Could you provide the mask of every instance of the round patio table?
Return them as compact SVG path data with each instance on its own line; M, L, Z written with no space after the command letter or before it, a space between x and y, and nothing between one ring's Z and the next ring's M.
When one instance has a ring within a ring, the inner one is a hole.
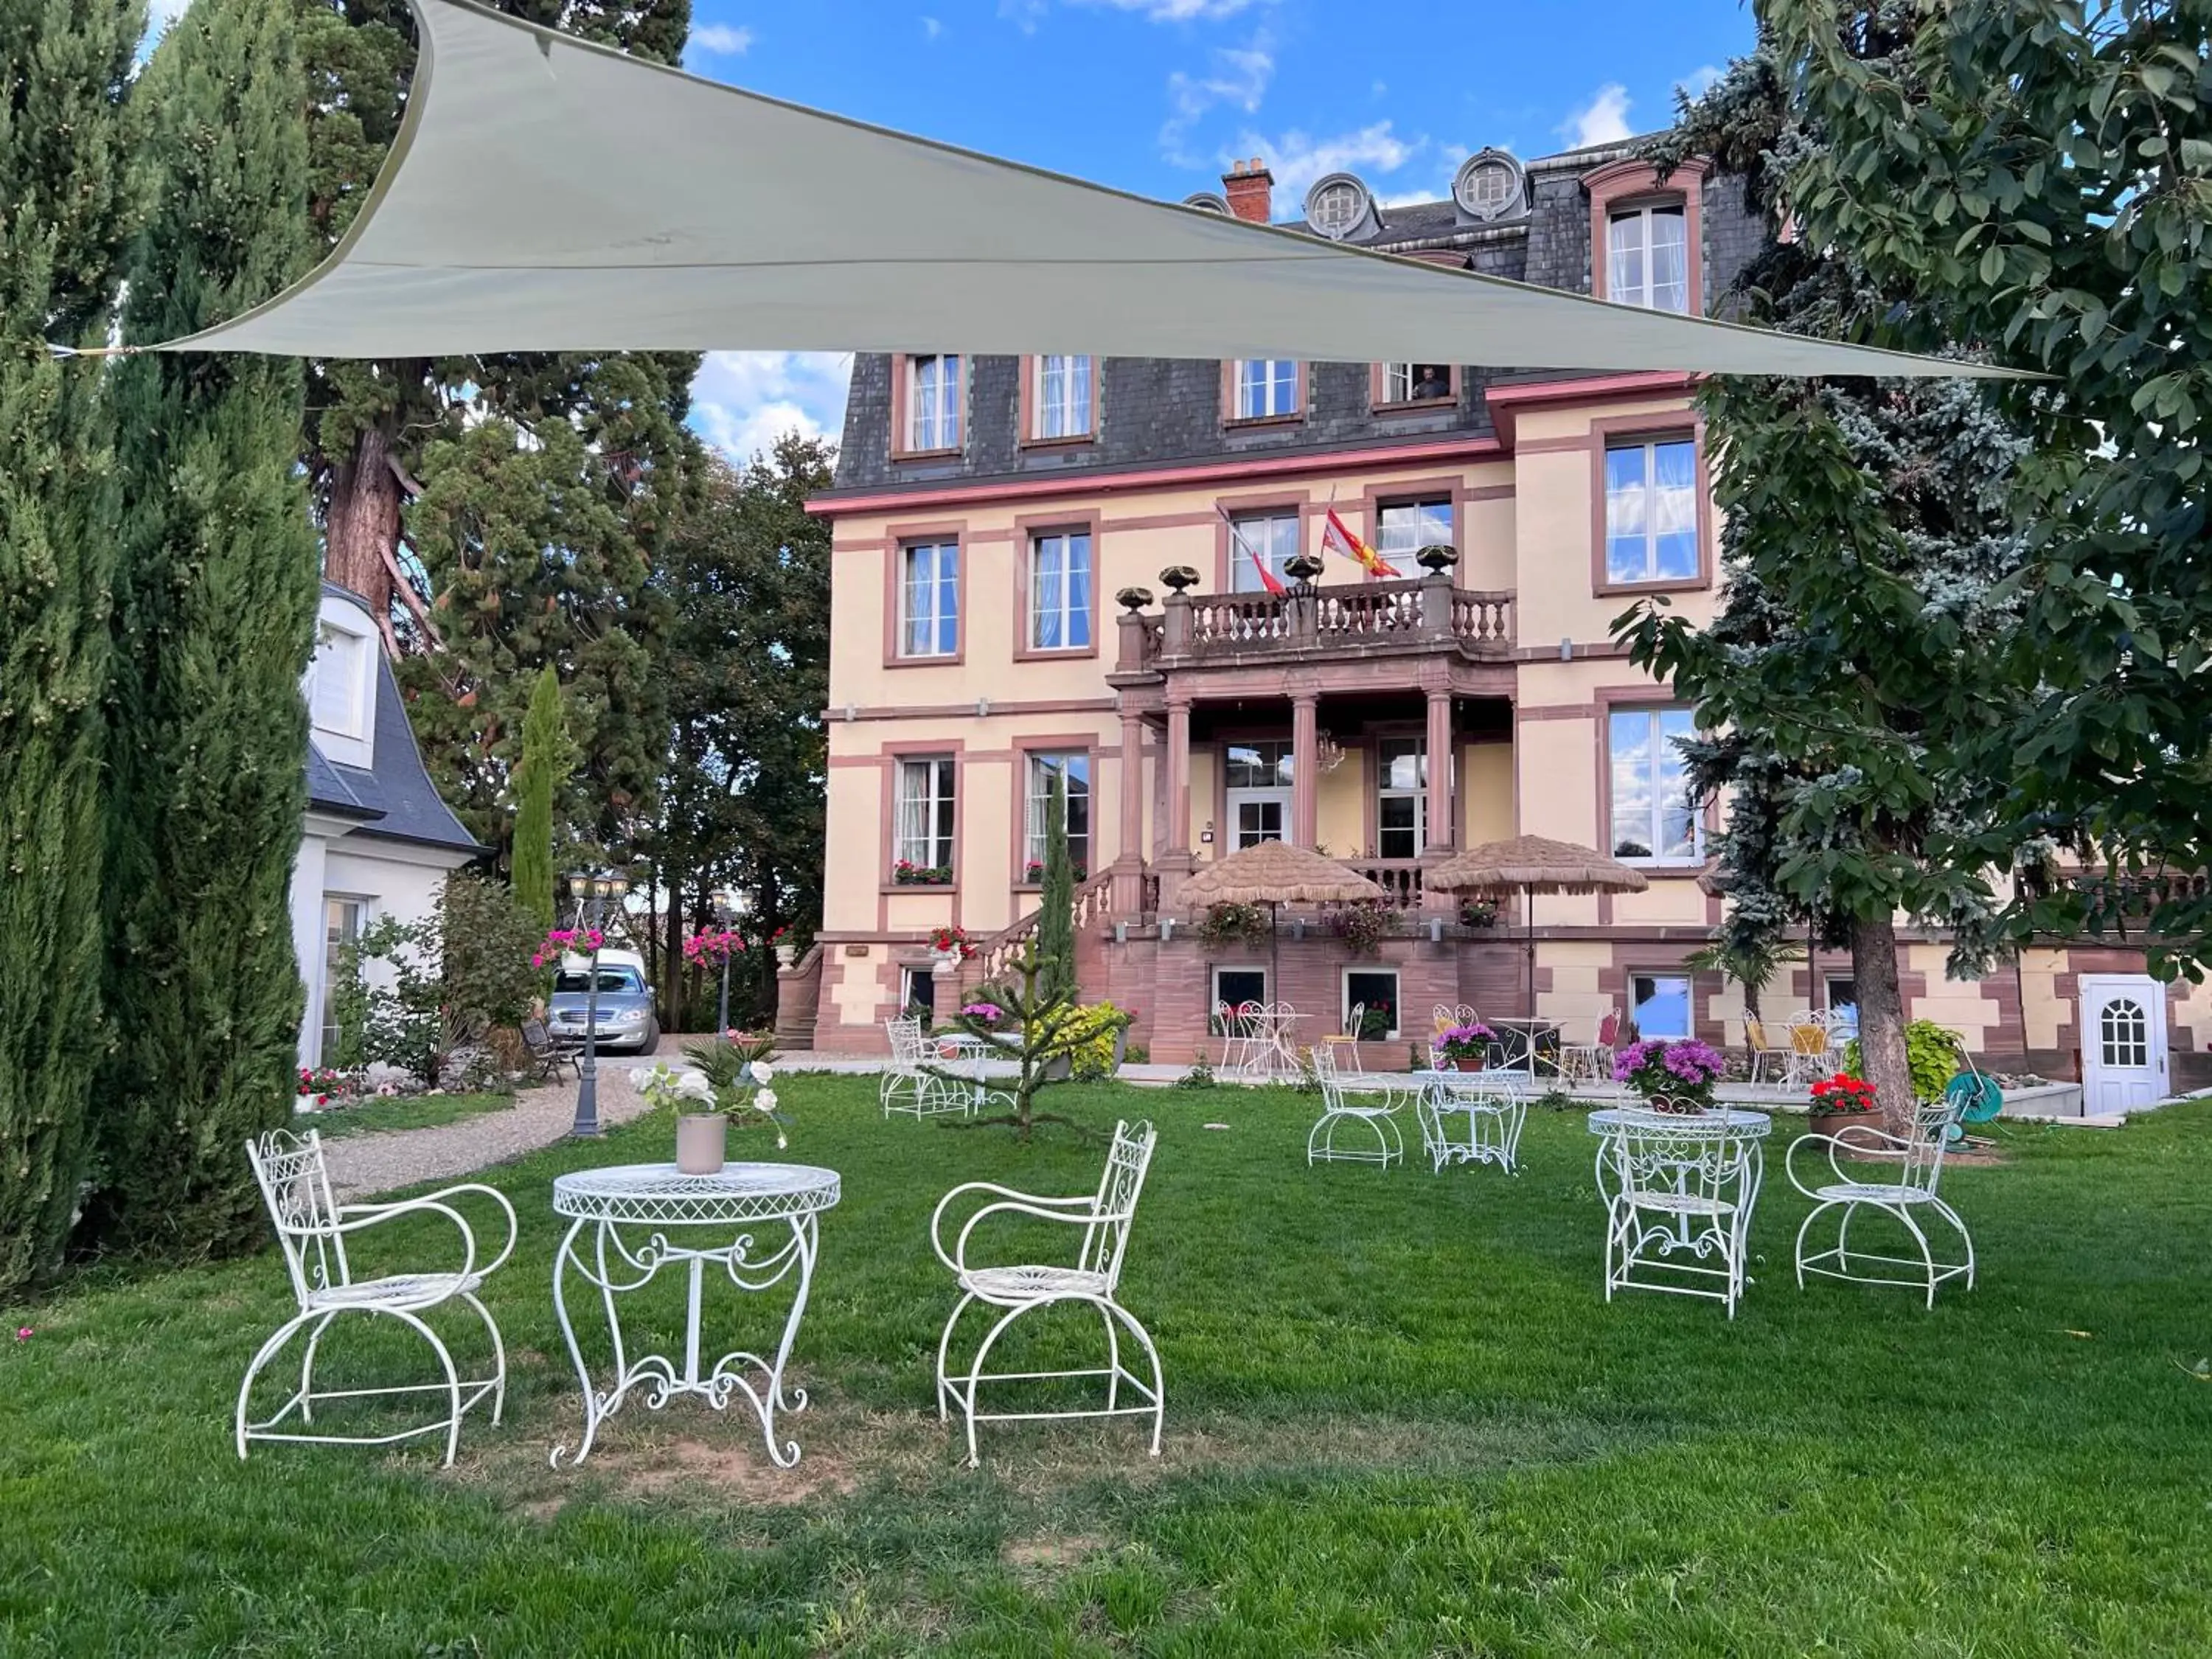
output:
M1538 1060L1547 1058L1556 1072L1559 1031L1558 1020L1536 1017L1491 1018L1486 1021L1494 1030L1509 1033L1517 1041L1506 1043L1506 1067L1527 1071L1531 1076L1535 1076Z
M1599 1139L1595 1171L1597 1187L1609 1210L1606 1294L1626 1286L1721 1298L1731 1316L1746 1279L1746 1248L1751 1217L1763 1176L1763 1141L1771 1134L1771 1118L1764 1112L1731 1108L1691 1113L1662 1112L1644 1105L1596 1109L1587 1115L1588 1130ZM1723 1288L1710 1291L1678 1282L1657 1282L1636 1277L1638 1267L1720 1279ZM1710 1254L1722 1257L1718 1269L1698 1266ZM1649 1226L1639 1218L1647 1213L1658 1218Z
M588 1455L600 1425L637 1389L649 1409L659 1410L678 1395L697 1395L719 1411L740 1395L758 1417L770 1458L780 1468L790 1468L801 1455L796 1440L778 1446L776 1413L805 1409L805 1390L783 1389L785 1367L807 1302L817 1245L817 1215L840 1201L840 1176L831 1170L801 1164L740 1161L711 1175L681 1174L672 1164L617 1166L562 1174L554 1182L553 1209L573 1220L556 1255L552 1281L556 1313L583 1391L586 1429L574 1455L557 1445L550 1461L579 1462ZM714 1262L739 1291L761 1293L795 1273L796 1291L772 1358L738 1348L725 1352L702 1372L701 1325L706 1268ZM657 1353L628 1354L623 1334L617 1298L646 1285L663 1267L678 1264L689 1274L684 1348L681 1361ZM598 1291L613 1348L614 1374L607 1389L597 1389L570 1316L565 1287L571 1274ZM701 1243L678 1243L676 1238L704 1233ZM769 1243L757 1243L756 1231L769 1232Z

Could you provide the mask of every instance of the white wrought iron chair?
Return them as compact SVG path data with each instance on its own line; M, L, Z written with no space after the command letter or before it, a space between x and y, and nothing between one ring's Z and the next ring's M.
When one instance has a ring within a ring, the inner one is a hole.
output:
M951 1048L953 1059L981 1060L986 1046L966 1033L933 1036L923 1032L919 1017L908 1017L884 1022L891 1046L890 1059L878 1079L879 1105L885 1118L896 1112L921 1119L945 1115L970 1115L995 1097L983 1087L980 1062L975 1081L967 1083L934 1069L933 1061Z
M1600 1145L1596 1164L1597 1184L1609 1207L1604 1262L1606 1301L1619 1289L1644 1289L1722 1300L1731 1320L1746 1281L1748 1229L1764 1169L1759 1141L1732 1129L1723 1113L1680 1115L1634 1109Z
M1527 1072L1492 1067L1476 1073L1440 1073L1428 1079L1417 1101L1417 1118L1433 1173L1441 1173L1448 1163L1495 1163L1510 1174L1518 1174L1517 1149L1528 1108L1533 1079ZM1468 1120L1465 1139L1455 1138L1446 1120L1463 1116Z
M1937 1191L1947 1147L1964 1098L1948 1098L1917 1108L1911 1134L1902 1137L1867 1126L1852 1125L1836 1136L1808 1134L1793 1143L1785 1158L1785 1170L1798 1191L1815 1202L1799 1230L1795 1248L1797 1282L1802 1289L1807 1273L1865 1284L1899 1285L1923 1290L1929 1310L1939 1285L1961 1276L1969 1290L1974 1284L1976 1258L1966 1224ZM1853 1218L1862 1208L1875 1210L1897 1220L1919 1251L1916 1257L1850 1249L1849 1237ZM1936 1215L1958 1234L1964 1249L1964 1261L1940 1261L1919 1215ZM1832 1210L1840 1211L1834 1247L1808 1253L1807 1243L1816 1222ZM1816 1164L1809 1179L1798 1169L1798 1156L1809 1146L1826 1156L1825 1169ZM1894 1165L1890 1179L1876 1178L1868 1164L1881 1163ZM1912 1277L1899 1277L1883 1269L1912 1269ZM1853 1161L1857 1172L1846 1172L1844 1160Z
M1620 1024L1620 1015L1617 1007L1610 1009L1595 1023L1593 1043L1563 1045L1558 1057L1559 1075L1561 1082L1600 1084L1612 1081L1612 1066Z
M1366 1008L1364 1003L1354 1003L1348 1008L1343 1030L1340 1034L1322 1035L1313 1046L1316 1060L1324 1050L1329 1053L1334 1065L1340 1054L1349 1054L1351 1073L1357 1073L1363 1068L1358 1046L1365 1020Z
M1158 1135L1149 1121L1132 1125L1118 1123L1097 1194L1060 1198L1028 1194L990 1182L969 1182L952 1189L939 1203L930 1224L933 1249L955 1276L962 1293L940 1339L935 1381L941 1422L957 1404L964 1419L969 1465L979 1464L975 1425L980 1422L1152 1415L1151 1454L1158 1456L1164 1419L1164 1377L1155 1345L1141 1323L1118 1302L1117 1291L1128 1237ZM1097 1308L1105 1328L1109 1360L1105 1367L1051 1371L988 1372L985 1364L996 1342L1024 1314L1069 1301ZM1073 1264L975 1265L969 1261L970 1239L987 1218L1015 1215L1081 1228ZM1107 1404L1102 1408L1020 1412L979 1411L978 1391L985 1384L1103 1377ZM979 1302L1001 1310L960 1374L947 1370L954 1331L969 1306ZM946 1216L957 1201L974 1194L990 1198L963 1224L949 1252L944 1241ZM1125 1328L1150 1362L1150 1382L1123 1365L1121 1334ZM1121 1404L1125 1387L1139 1396L1140 1404Z
M490 1187L470 1182L395 1203L337 1205L331 1195L319 1133L310 1129L303 1138L280 1129L248 1142L246 1152L273 1221L297 1301L297 1312L264 1343L247 1368L238 1395L234 1421L235 1446L243 1460L252 1440L381 1445L444 1431L446 1465L454 1462L463 1414L489 1397L495 1426L502 1413L506 1363L501 1334L477 1294L485 1279L507 1259L516 1243L516 1218L506 1197ZM318 1390L313 1386L313 1369L320 1340L334 1320L345 1312L387 1316L422 1336L437 1358L443 1381L390 1387ZM347 1237L395 1218L429 1214L450 1220L460 1234L461 1260L458 1270L355 1279L346 1250ZM431 1422L381 1436L315 1432L315 1407L332 1401L421 1394L443 1395L446 1414ZM481 1320L491 1340L495 1366L489 1377L461 1379L446 1343L422 1316L455 1300L466 1304ZM296 1389L272 1414L249 1422L248 1404L256 1378L303 1331L307 1334ZM449 1200L464 1194L480 1195L495 1204L507 1224L507 1240L492 1260L479 1262L475 1231ZM296 1413L297 1429L278 1428Z
M1838 1047L1830 1032L1826 1016L1814 1010L1791 1020L1788 1029L1789 1053L1784 1085L1792 1089L1809 1087L1812 1082L1833 1074L1838 1068Z
M1409 1093L1419 1098L1418 1087L1381 1074L1340 1073L1334 1049L1319 1045L1313 1051L1314 1067L1322 1094L1324 1111L1309 1132L1308 1166L1324 1160L1380 1164L1384 1169L1405 1158L1403 1139L1395 1115ZM1359 1143L1349 1147L1338 1147L1335 1139L1338 1131L1353 1123L1359 1126Z
M1215 1005L1215 1021L1218 1024L1223 1045L1219 1070L1241 1073L1249 1070L1255 1056L1267 1041L1263 1005L1249 1000L1234 1006L1224 1001Z

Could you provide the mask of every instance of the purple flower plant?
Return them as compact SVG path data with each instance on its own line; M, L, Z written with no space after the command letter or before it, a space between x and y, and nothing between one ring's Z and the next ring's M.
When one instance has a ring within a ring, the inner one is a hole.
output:
M1693 1039L1674 1041L1649 1039L1636 1042L1616 1052L1613 1073L1615 1080L1630 1085L1648 1099L1668 1097L1701 1103L1709 1102L1713 1085L1725 1074L1724 1057L1709 1045Z
M987 1001L977 1001L963 1006L959 1012L965 1018L986 1021L994 1021L1004 1018L1004 1011L996 1004Z

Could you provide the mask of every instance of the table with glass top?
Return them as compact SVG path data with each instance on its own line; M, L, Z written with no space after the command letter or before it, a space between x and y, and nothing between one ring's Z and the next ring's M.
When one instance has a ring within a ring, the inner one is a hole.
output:
M805 1390L784 1389L784 1371L806 1304L817 1250L817 1216L840 1201L840 1176L815 1165L732 1162L712 1175L684 1175L672 1164L629 1165L577 1171L555 1178L553 1208L573 1221L556 1254L552 1282L556 1313L583 1391L585 1432L574 1452L556 1445L551 1462L577 1463L588 1455L601 1425L636 1390L648 1409L659 1410L679 1395L696 1395L719 1411L740 1396L758 1417L771 1461L789 1468L801 1455L796 1440L777 1443L777 1415L805 1409ZM702 1317L708 1268L711 1263L740 1291L762 1293L795 1276L794 1296L772 1357L734 1348L702 1366ZM684 1351L680 1359L658 1353L630 1353L625 1344L618 1302L669 1266L682 1266L688 1279ZM597 1386L571 1316L567 1288L574 1279L597 1291L613 1349L613 1373L605 1389Z

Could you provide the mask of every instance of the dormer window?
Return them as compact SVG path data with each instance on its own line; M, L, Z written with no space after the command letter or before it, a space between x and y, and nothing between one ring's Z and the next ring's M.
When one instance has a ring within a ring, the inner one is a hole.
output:
M1350 173L1336 173L1317 180L1304 199L1306 225L1315 234L1334 241L1358 237L1379 228L1372 194L1361 180Z
M1680 202L1615 210L1608 216L1607 298L1661 311L1680 313L1689 310L1689 275L1686 211Z
M919 454L957 452L962 444L962 358L957 354L908 356L903 360L902 453Z
M1027 360L1027 416L1024 437L1030 442L1049 443L1087 439L1094 434L1097 382L1094 360L1087 356L1036 356Z
M366 637L325 623L321 629L319 643L311 672L310 708L312 724L317 732L359 741L368 738L368 677L372 664L369 653L370 642Z
M1237 360L1231 364L1228 417L1234 422L1291 419L1300 413L1301 373L1295 360Z
M1391 362L1382 364L1375 399L1377 408L1396 408L1428 404L1449 404L1455 399L1456 389L1453 368L1450 364Z

